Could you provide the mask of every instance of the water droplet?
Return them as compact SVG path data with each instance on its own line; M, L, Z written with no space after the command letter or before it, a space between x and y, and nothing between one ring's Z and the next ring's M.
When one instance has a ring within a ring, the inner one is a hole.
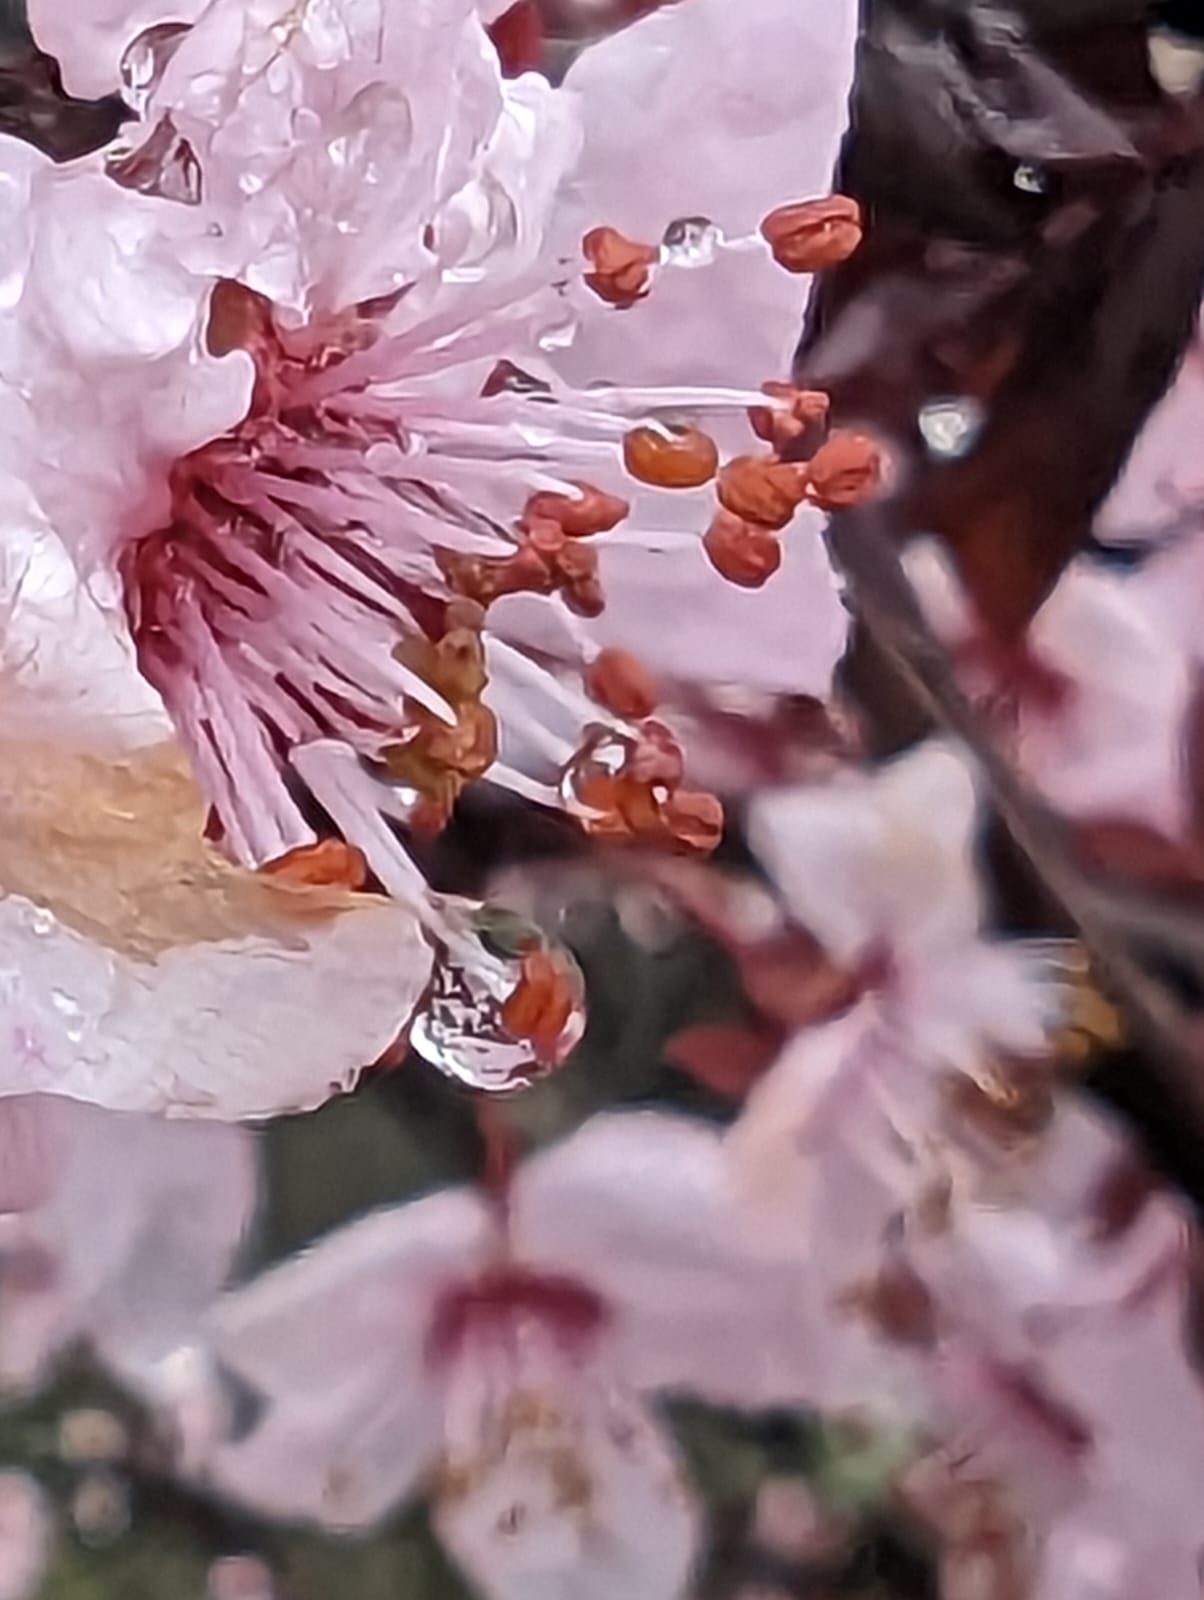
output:
M934 398L921 409L918 419L919 429L930 453L935 457L952 460L962 457L972 449L977 441L985 421L985 413L981 404L972 396Z
M106 173L118 184L134 191L183 204L196 205L201 201L203 184L200 163L190 142L178 134L170 116L164 116L145 140L134 150L117 149L106 160Z
M1014 187L1023 192L1036 195L1044 194L1047 189L1047 178L1041 168L1031 163L1019 163L1014 171L1013 178Z
M63 1020L65 1033L71 1042L78 1043L82 1038L85 1030L83 1010L73 996L58 987L51 990L51 1001L54 1009Z
M141 118L172 57L189 30L188 25L179 23L159 23L145 30L136 36L124 52L119 67L123 98L137 116Z
M24 920L31 932L40 937L48 937L55 932L57 925L56 919L53 913L44 907L30 905L25 912Z
M505 1092L523 1088L561 1066L585 1030L584 984L574 958L564 949L552 943L532 924L513 914L464 902L444 901L444 942L437 954L429 996L411 1031L410 1043L418 1055L456 1081L485 1092Z
M661 244L660 257L661 263L688 269L706 266L713 261L716 251L723 241L721 230L706 217L684 217L671 222L665 230Z

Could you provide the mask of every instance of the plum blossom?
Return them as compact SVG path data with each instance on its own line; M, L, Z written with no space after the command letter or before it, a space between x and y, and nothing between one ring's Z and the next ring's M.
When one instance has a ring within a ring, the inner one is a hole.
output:
M1108 1118L1067 1098L1026 1160L1000 1161L976 1188L958 1191L944 1228L910 1227L906 1234L907 1259L929 1295L932 1336L928 1359L930 1427L941 1440L941 1458L956 1484L974 1486L1015 1519L1033 1595L1117 1600L1132 1595L1197 1596L1204 1430L1204 1390L1185 1345L1188 1220L1184 1207L1135 1167L1133 1154Z
M45 1380L60 1354L81 1340L119 1377L154 1400L170 1392L171 1359L221 1287L249 1226L257 1197L252 1136L239 1128L171 1121L112 1112L57 1096L29 1095L0 1100L0 1387L10 1394L30 1391Z
M354 1082L360 1070L392 1044L430 978L432 953L411 913L380 898L233 867L203 836L207 810L156 696L136 671L128 645L29 500L12 488L3 494L0 554L0 813L0 1095L44 1090L120 1110L163 1110L233 1118L311 1107Z
M1043 954L984 933L984 903L973 859L978 806L974 773L955 748L934 739L868 773L847 768L827 783L765 791L749 807L750 842L769 873L791 921L817 940L828 981L814 985L815 1014L789 1037L778 1059L752 1092L730 1136L732 1156L770 1226L775 1217L787 1236L809 1237L800 1220L826 1180L827 1166L852 1158L889 1188L914 1189L926 1169L924 1156L941 1102L943 1084L952 1073L989 1083L1002 1059L1043 1057L1060 1009L1058 990Z
M757 455L757 483L777 469L774 527L749 524L722 507L727 464L757 449L747 409L794 427L794 393L756 387L783 374L806 283L776 266L757 225L771 208L825 192L846 118L856 7L759 0L752 12L709 0L647 19L580 57L562 90L531 74L506 81L470 0L397 8L371 0L225 0L179 9L104 1L69 32L50 6L34 6L32 22L79 87L122 81L134 115L115 146L63 169L6 141L4 316L6 454L88 583L115 595L143 675L159 691L235 858L256 866L314 843L310 796L365 855L380 882L438 931L444 926L396 830L438 826L464 783L485 777L577 815L589 829L706 847L718 837L718 806L688 787L688 759L654 709L679 683L827 693L846 627L805 470ZM697 246L651 247L647 301L621 310L585 287L608 271L581 241L619 233L610 208L648 185L637 225L664 232L696 209L712 218ZM667 125L628 123L623 81L638 60L658 62ZM721 578L703 542L717 518L728 544L753 541L760 591ZM646 354L713 347L715 362L638 370L619 349L629 324ZM773 316L772 347L735 367L736 331ZM704 135L716 158L699 163L685 132L700 92L709 98ZM698 322L703 300L723 308L714 341Z
M1191 541L1157 554L1133 573L1110 570L1087 556L1072 562L1033 619L1023 640L1010 647L993 643L939 550L927 543L910 551L907 567L935 630L952 651L965 689L986 708L1017 766L1053 805L1078 820L1136 820L1173 839L1181 835L1189 819L1184 730L1197 685L1199 650L1195 578L1202 558Z
M604 1115L518 1170L503 1208L472 1191L444 1191L354 1222L220 1302L206 1324L213 1356L260 1400L260 1421L248 1436L217 1450L208 1467L211 1486L268 1513L344 1529L367 1526L422 1487L431 1489L439 1535L483 1593L490 1595L674 1596L682 1591L698 1550L700 1524L673 1448L650 1406L656 1392L681 1391L728 1404L763 1405L795 1399L812 1356L798 1319L798 1276L749 1251L733 1224L721 1138L689 1118L646 1112Z

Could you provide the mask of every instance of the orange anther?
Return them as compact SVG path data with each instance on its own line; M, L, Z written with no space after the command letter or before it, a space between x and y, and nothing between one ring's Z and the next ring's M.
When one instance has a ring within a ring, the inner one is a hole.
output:
M788 204L774 209L762 221L761 232L779 265L792 273L809 273L836 265L852 254L860 243L863 233L860 205L853 198L841 195L832 195L824 198Z
M839 431L834 433L807 463L807 499L827 511L855 505L869 496L879 487L882 477L882 458L880 449L873 440L863 435Z
M631 476L649 485L665 488L694 488L709 482L718 470L719 456L717 446L708 435L693 427L666 429L643 426L630 431L623 440L624 463Z
M614 228L602 225L587 232L582 241L582 250L592 269L585 276L585 282L602 300L625 309L647 294L651 281L651 269L659 257L656 248L631 240Z
M362 890L368 878L367 862L361 851L339 839L327 838L309 845L299 846L264 864L261 869L264 874L298 886L343 888L351 890Z
M581 491L579 498L547 491L534 494L528 499L523 516L524 524L530 519L545 519L557 523L569 538L587 537L610 531L629 514L629 502L586 483L580 483L575 486Z
M776 456L742 455L729 460L719 472L718 497L724 508L744 521L780 530L789 523L806 493L807 473L804 467L780 461Z
M633 720L644 720L655 710L659 697L652 677L640 661L628 652L619 648L609 647L600 651L585 673L585 686L590 696L618 716Z
M515 1039L530 1043L538 1060L554 1060L576 1004L576 996L568 973L549 951L534 948L522 954L519 982L501 1007L500 1020L506 1031Z
M800 390L787 383L767 382L760 387L767 396L785 403L782 407L751 407L748 415L753 430L758 437L771 445L779 453L800 437L811 427L823 424L826 420L830 405L829 396L821 391Z
M761 587L780 567L782 556L779 540L771 530L751 524L725 510L719 510L703 540L703 547L712 564L722 577L741 587L753 589Z

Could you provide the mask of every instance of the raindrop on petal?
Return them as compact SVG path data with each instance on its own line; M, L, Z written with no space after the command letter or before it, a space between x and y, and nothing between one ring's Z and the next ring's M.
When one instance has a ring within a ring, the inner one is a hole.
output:
M448 1076L469 1087L493 1094L522 1089L561 1066L585 1030L584 982L573 956L526 920L494 908L444 900L445 935L436 959L427 1001L413 1024L409 1042L418 1055Z
M721 230L707 217L678 218L668 225L661 240L660 261L665 264L689 269L707 266L713 261L716 251L723 241Z

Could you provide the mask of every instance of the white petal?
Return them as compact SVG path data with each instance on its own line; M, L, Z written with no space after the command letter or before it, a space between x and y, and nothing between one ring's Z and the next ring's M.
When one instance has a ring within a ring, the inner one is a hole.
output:
M691 1119L649 1112L596 1117L575 1137L526 1164L516 1184L512 1212L517 1250L534 1267L573 1276L594 1286L615 1313L615 1336L623 1368L641 1387L679 1389L723 1403L761 1405L785 1402L807 1392L809 1356L802 1330L797 1266L784 1267L756 1252L742 1232L720 1134Z
M850 775L819 785L771 791L755 799L749 816L752 846L773 877L793 915L838 959L852 960L874 948L919 950L973 933L979 921L979 895L972 858L977 803L974 780L966 762L950 747L932 739L867 776Z
M74 1336L85 1335L112 1366L134 1379L185 1336L222 1285L249 1222L256 1198L252 1139L240 1129L194 1125L109 1113L53 1095L0 1101L0 1148L7 1156L16 1140L23 1165L38 1157L41 1192L26 1193L35 1203L3 1218L3 1248L16 1265L0 1279L0 1373L6 1385L25 1385L40 1377L59 1347Z
M371 1216L334 1233L321 1244L231 1295L215 1311L209 1328L214 1355L261 1399L266 1409L248 1437L219 1449L208 1472L213 1486L263 1512L337 1527L360 1527L376 1521L412 1491L419 1477L434 1466L442 1434L443 1398L439 1375L427 1359L432 1322L440 1296L473 1272L489 1241L488 1216L476 1196L456 1190Z
M466 1351L451 1370L449 1399L466 1426L462 1442L468 1453L452 1455L436 1513L437 1532L481 1593L491 1600L610 1600L618 1594L636 1600L677 1600L691 1572L699 1542L698 1514L683 1485L675 1450L646 1410L600 1359L584 1366L554 1359L550 1349L520 1361L509 1388L481 1382L474 1354ZM458 1387L466 1387L467 1407L456 1403Z
M56 0L27 0L27 14L31 30L39 47L58 58L67 92L80 98L94 98L121 88L121 60L127 48L140 33L161 23L192 23L203 10L208 0L83 0L82 4L65 7Z
M156 747L109 763L46 745L5 744L0 779L6 829L0 837L0 1095L39 1089L120 1109L168 1110L227 1118L253 1117L314 1106L345 1087L395 1039L427 982L432 957L414 918L400 907L373 897L288 888L226 864L202 839L205 809L175 747Z

